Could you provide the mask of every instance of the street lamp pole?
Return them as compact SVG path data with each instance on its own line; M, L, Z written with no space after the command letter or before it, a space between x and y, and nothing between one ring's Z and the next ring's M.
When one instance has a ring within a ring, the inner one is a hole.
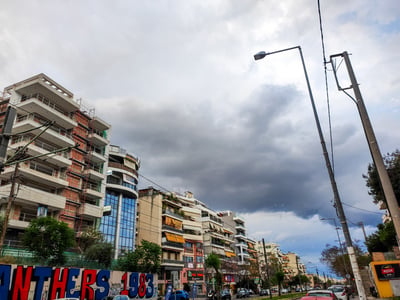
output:
M254 55L254 59L257 60L264 58L265 56L282 52L297 49L299 52L307 85L309 95L317 128L324 157L327 169L329 174L331 185L333 190L335 205L338 213L345 239L348 253L353 272L355 278L356 284L358 291L360 300L366 300L366 296L361 277L360 272L352 242L346 219L336 183L334 174L332 166L329 157L325 141L323 135L311 88L305 64L301 48L300 46L296 46L272 52L266 53L264 50Z

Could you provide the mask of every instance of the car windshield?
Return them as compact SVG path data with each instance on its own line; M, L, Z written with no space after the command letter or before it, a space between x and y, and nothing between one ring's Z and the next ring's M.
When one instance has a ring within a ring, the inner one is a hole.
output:
M327 292L315 291L311 291L313 292L309 292L308 295L316 296L327 297L331 297L331 294Z

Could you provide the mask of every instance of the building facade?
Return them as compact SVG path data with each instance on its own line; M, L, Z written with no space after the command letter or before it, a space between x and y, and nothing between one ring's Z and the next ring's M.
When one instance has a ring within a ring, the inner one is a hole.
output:
M135 247L137 207L138 191L137 193L138 175L138 171L140 167L140 162L138 158L127 153L126 150L118 146L111 145L109 151L105 199L104 206L111 211L101 219L100 229L106 241L114 245L114 258L116 259L125 252L134 251Z
M182 289L182 272L184 265L183 257L185 241L183 235L183 226L184 214L181 209L182 205L173 193L165 193L151 187L139 191L138 221L137 232L137 244L142 240L146 240L160 245L162 249L161 262L161 268L160 275L158 279L158 289L163 295L168 284L172 284L175 289Z
M31 220L40 216L50 216L66 223L75 230L78 241L81 232L88 228L97 228L103 213L103 202L105 190L104 180L108 153L110 125L101 119L94 115L94 110L81 110L81 103L75 101L72 93L44 74L40 74L4 88L2 110L9 104L16 108L17 114L12 129L12 134L8 147L6 161L13 164L8 165L0 175L1 182L0 191L1 195L14 195L14 199L11 207L5 243L11 246L18 243L19 236L29 224ZM7 197L0 198L1 210L5 212L7 204ZM12 190L13 183L18 185L18 189ZM26 151L20 151L24 146Z

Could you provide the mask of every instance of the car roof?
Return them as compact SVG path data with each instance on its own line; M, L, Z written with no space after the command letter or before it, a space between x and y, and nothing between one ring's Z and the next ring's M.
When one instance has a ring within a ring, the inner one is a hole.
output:
M331 300L332 298L333 297L325 296L305 296L300 298L302 299L300 300L317 300L315 299L325 300L329 299Z

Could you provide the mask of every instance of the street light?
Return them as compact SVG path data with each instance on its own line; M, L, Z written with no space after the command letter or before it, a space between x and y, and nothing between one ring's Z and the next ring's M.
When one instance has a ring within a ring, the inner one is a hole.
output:
M334 195L335 204L340 220L345 239L347 245L347 249L350 261L355 279L360 299L361 300L365 300L366 297L357 261L355 253L346 220L342 204L339 195L336 183L332 166L329 157L322 131L312 92L303 56L302 51L300 46L291 47L271 52L261 51L254 55L254 60L260 60L269 55L296 49L299 51L300 56L306 81L309 95L317 128L324 157Z

